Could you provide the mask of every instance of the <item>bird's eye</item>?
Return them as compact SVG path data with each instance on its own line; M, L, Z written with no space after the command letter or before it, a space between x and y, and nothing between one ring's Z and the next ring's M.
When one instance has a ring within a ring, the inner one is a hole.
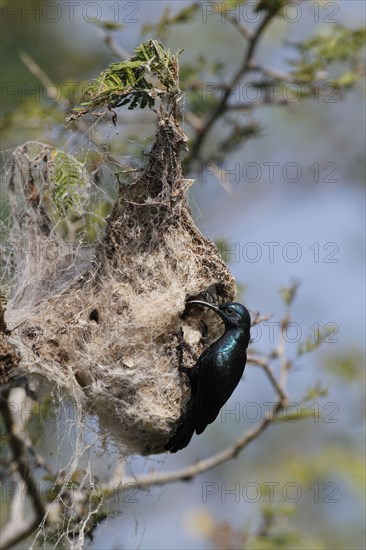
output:
M234 308L231 306L230 305L227 309L227 313L231 314L234 313Z

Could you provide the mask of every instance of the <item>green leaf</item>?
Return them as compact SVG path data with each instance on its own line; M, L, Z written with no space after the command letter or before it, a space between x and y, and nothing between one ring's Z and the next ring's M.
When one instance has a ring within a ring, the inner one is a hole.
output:
M360 350L354 349L349 351L337 352L337 354L333 354L328 356L325 361L325 369L334 374L340 379L348 382L357 381L362 381L364 376L364 357Z
M83 165L71 155L57 149L53 149L50 154L50 159L48 163L48 174L51 185L51 191L52 201L58 213L61 217L70 216L71 213L81 216L81 203L82 191L88 186L88 182L84 174Z
M320 330L320 328L316 331L304 341L299 343L297 348L297 352L299 356L309 353L317 349L324 343L330 343L329 337L331 338L334 333L334 324L327 324L328 328L324 330Z
M121 23L117 23L113 21L101 21L95 20L97 21L91 21L91 23L95 24L103 28L104 30L109 31L114 31L124 29L125 25Z
M296 293L300 285L300 281L296 280L294 280L290 285L289 287L280 287L280 294L283 300L288 307L290 307L291 306L296 295Z
M340 88L348 88L352 86L360 79L360 75L356 73L351 71L347 71L334 80L333 83L335 87L337 86Z
M260 137L262 129L259 124L255 121L251 121L244 124L234 123L232 127L229 135L219 144L218 149L220 153L219 157L222 158L222 156L230 152L230 153L236 150L243 145L244 142L255 137Z
M364 28L355 30L349 29L342 25L332 25L331 31L326 34L320 34L312 37L304 41L291 44L297 51L300 55L299 59L290 63L295 67L292 73L297 80L316 80L318 71L326 71L331 63L350 61L355 64L358 60L361 48L365 45L366 31ZM347 85L350 85L350 76L346 77L348 81ZM356 76L356 72L351 73Z
M306 418L314 418L315 413L314 409L308 408L303 408L299 406L294 412L287 412L287 411L280 415L276 417L275 422L294 422L292 423L298 422Z
M287 2L287 0L259 0L259 1L255 7L254 11L257 13L262 12L267 12L267 14L272 16L276 15L280 15L279 14L280 11Z
M324 387L320 382L317 382L315 386L308 388L305 393L302 400L305 402L309 401L313 401L314 399L327 397L328 393L328 388Z
M130 110L138 107L143 109L147 106L153 108L157 98L170 93L179 93L177 57L180 52L174 57L169 50L165 50L161 43L155 40L150 40L139 45L135 50L135 54L130 60L113 63L89 84L85 92L81 106L72 110L72 114L68 117L68 121L75 120L85 114L93 111L99 107L106 107L111 110L117 107L127 105ZM154 86L151 79L157 79L159 84Z
M153 33L157 36L161 37L165 37L170 28L174 25L183 24L189 23L194 17L199 10L201 10L201 6L200 2L194 2L194 3L186 7L179 11L173 16L170 15L170 6L166 7L164 11L162 16L156 24L152 24L148 23L142 26L142 34Z

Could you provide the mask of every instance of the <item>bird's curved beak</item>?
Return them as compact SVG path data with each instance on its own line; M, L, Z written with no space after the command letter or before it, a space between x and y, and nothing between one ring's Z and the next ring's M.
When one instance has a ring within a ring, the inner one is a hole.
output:
M193 300L191 301L186 302L188 306L188 304L196 304L207 307L213 310L214 310L223 320L225 317L223 313L219 308L219 307L211 303L198 300Z

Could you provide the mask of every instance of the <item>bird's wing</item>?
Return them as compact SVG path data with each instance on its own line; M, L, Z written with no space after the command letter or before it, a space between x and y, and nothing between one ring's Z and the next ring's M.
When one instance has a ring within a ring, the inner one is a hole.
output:
M208 348L204 354L200 358L197 364L197 387L195 397L195 413L196 433L199 434L203 432L207 425L213 422L217 417L220 410L232 394L239 382L243 372L246 360L246 354L244 349L242 365L242 370L238 369L233 372L229 367L230 358L228 354L224 352L220 352Z
M196 415L196 433L199 434L203 432L207 425L213 422L216 418L223 404L226 400L227 390L225 380L221 380L221 373L224 372L225 362L225 354L221 353L213 352L202 355L197 366L197 386L195 403Z

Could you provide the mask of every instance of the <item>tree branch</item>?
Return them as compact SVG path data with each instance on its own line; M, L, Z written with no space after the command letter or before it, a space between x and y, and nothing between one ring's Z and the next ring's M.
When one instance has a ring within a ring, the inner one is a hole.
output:
M43 87L47 89L49 96L50 94L50 87L56 88L56 84L51 81L47 75L33 59L25 52L20 52L20 58L21 60L31 73L39 80ZM52 98L59 107L63 110L68 110L70 107L70 102L66 99L62 97L58 98L58 89Z
M169 472L153 472L148 474L125 478L123 482L116 487L110 489L105 495L107 498L120 491L126 488L130 489L135 487L141 489L153 486L161 485L177 481L188 481L197 475L212 469L221 464L234 458L264 431L275 419L284 406L279 401L274 408L273 413L269 413L255 428L238 437L228 446L223 450L208 458L181 469Z
M232 90L239 81L248 71L251 65L256 46L264 30L270 22L272 17L270 13L267 13L263 19L255 32L250 38L244 59L242 65L232 79L227 88L221 100L207 121L202 130L197 133L197 137L191 149L190 158L198 158L203 143L212 127L220 116L223 114L226 109L228 100L232 91Z
M16 544L32 534L42 522L46 513L46 509L40 495L30 467L26 458L27 446L24 442L21 436L22 429L18 424L9 402L10 389L7 389L0 394L0 411L3 417L5 426L7 432L10 448L12 452L15 468L20 480L23 480L32 503L34 514L33 518L22 519L20 514L25 505L20 501L17 493L22 494L22 490L17 491L13 499L10 508L10 519L3 529L0 544L0 549L5 550ZM18 388L17 391L23 391ZM17 406L14 410L18 410Z

